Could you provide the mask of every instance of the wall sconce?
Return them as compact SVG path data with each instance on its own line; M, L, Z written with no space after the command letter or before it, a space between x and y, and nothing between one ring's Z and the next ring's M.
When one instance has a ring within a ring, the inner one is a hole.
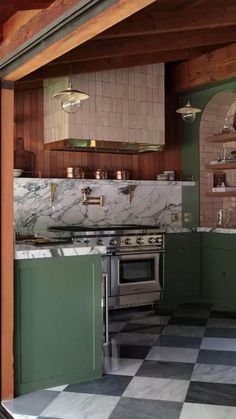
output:
M194 121L197 113L201 112L201 109L192 107L190 103L190 101L189 100L185 106L180 108L175 111L178 113L180 113L183 121L186 122L190 123Z
M67 89L61 91L54 94L53 93L53 98L60 99L61 101L61 106L64 111L68 113L74 113L79 109L81 101L86 99L89 98L89 95L85 93L73 88L71 82L70 85Z

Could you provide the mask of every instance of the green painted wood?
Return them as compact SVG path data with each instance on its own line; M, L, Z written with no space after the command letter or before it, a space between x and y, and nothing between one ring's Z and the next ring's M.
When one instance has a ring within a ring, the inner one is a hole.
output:
M217 249L208 247L206 248L202 248L202 276L202 285L201 283L203 300L224 308L233 309L235 310L236 306L236 251Z
M169 303L184 303L199 299L200 293L200 237L198 233L172 233L166 235L165 273L165 279L164 302Z
M20 260L15 262L15 387L16 395L38 389L100 377L102 373L101 369L102 361L102 324L101 301L101 257L97 255L91 256L76 256L61 258L52 258L32 260Z
M202 233L201 242L202 246L205 247L210 247L212 248L225 250L227 249L236 251L236 236L235 234L231 234L217 233L210 232L208 233Z

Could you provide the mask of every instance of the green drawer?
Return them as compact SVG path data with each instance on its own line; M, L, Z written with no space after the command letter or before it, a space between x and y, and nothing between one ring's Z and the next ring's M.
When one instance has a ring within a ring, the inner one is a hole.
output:
M165 237L166 243L166 249L176 249L194 247L199 247L200 245L200 234L198 233L192 232L194 233L170 233L166 234L166 239Z
M204 233L205 232L201 233L201 243L202 247L206 247L218 249L221 249L236 250L236 234L218 233L208 232Z

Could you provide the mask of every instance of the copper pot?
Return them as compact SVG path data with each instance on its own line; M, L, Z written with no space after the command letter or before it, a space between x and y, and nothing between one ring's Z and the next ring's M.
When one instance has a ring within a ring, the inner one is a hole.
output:
M119 180L128 180L129 178L129 172L126 170L117 170L115 173L116 179Z

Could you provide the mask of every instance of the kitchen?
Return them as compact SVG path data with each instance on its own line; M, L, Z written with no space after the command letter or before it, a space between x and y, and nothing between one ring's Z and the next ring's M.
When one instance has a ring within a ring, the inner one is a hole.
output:
M41 159L41 163L37 167L42 167L42 162L44 162L45 170L52 170L52 172L42 176L50 177L55 181L60 177L57 171L63 167L69 167L74 164L75 157L72 157L72 154L79 154L76 164L80 167L85 165L94 169L108 167L115 171L121 168L124 168L134 172L133 177L134 180L144 179L147 180L152 180L156 179L156 175L166 170L170 170L172 169L176 171L177 179L180 180L180 151L184 157L182 164L182 172L189 180L194 174L194 180L198 182L198 161L193 157L198 156L198 143L195 139L197 134L197 128L194 124L189 127L183 126L182 128L184 132L183 143L188 145L180 150L180 145L176 144L177 136L167 133L171 131L174 132L175 128L174 123L169 127L167 123L166 136L166 141L168 145L168 135L169 137L171 146L168 146L166 152L160 152L159 156L155 155L159 153L148 153L147 155L139 156L135 155L131 157L123 156L119 155L119 157L116 156L112 159L103 155L95 155L79 153L65 153L43 152L42 149L42 142L39 146L41 149L41 153L36 153L36 158ZM184 207L183 216L185 213L185 225L186 227L199 225L198 214L198 184L194 185L183 185L182 194ZM227 237L222 237L226 242L223 244L218 243L219 239L213 235L214 239L217 243L211 246L207 243L204 244L208 252L213 255L213 259L215 254L219 254L215 250L219 249L223 256L225 251L227 251L228 257L233 254L234 247L233 238L230 238L231 244L227 242ZM17 137L23 137L25 142L25 148L28 150L33 150L33 146L30 145L29 137L32 137L32 132L30 134L31 129L25 118L25 128L23 129L24 122L20 119L18 125L16 121ZM200 93L196 92L191 95L190 97L195 106L201 107L198 102L203 101L202 109L206 106L207 100L206 94L204 98L200 97ZM196 261L200 251L200 247L197 238L196 243L192 243L192 252ZM34 88L27 88L24 94L25 104L27 101L27 96L33 95ZM39 103L39 95L42 94L42 87L39 86L37 95L38 101L32 100L32 107ZM178 107L176 103L171 103L170 107L172 107L171 118L175 115L175 111ZM134 192L133 203L137 202L139 184ZM50 207L50 188L48 184L46 200ZM184 243L186 247L181 246L181 250L190 251L189 244ZM177 249L179 244L172 244L171 246L172 258L174 253L174 245ZM232 88L233 90L233 82L231 88L230 83L226 83L225 90ZM4 186L6 194L9 194L9 186L5 184ZM99 192L95 191L94 197L103 195L103 192ZM208 92L210 98L214 89L217 94L217 87L216 87ZM227 265L225 269L219 268L227 277ZM41 125L39 122L37 130L43 130ZM8 157L10 151L14 152L8 148L6 151ZM53 73L53 68L48 68L47 70L49 75L51 69ZM125 203L129 205L129 201L127 195ZM176 284L176 291L172 293L175 295L178 291L178 287ZM183 252L182 257L186 262L186 257ZM27 105L26 103L25 112L25 117L27 114ZM12 213L11 210L8 206L8 214ZM37 131L33 131L35 133L34 137L36 140ZM191 290L187 292L188 297L192 292ZM23 181L25 178L19 178L19 182ZM168 240L171 240L167 234L167 246L168 244ZM5 249L8 241L5 238ZM194 260L188 258L189 265L191 265L190 261ZM91 180L89 182L86 186L91 186ZM170 211L167 218L171 219ZM179 120L178 119L174 121L178 125ZM67 68L67 74L70 72L69 68ZM56 191L56 199L58 199L58 194ZM6 256L7 260L9 257L9 252ZM192 150L196 155L191 155ZM61 204L55 202L55 206ZM234 305L233 297L231 305ZM59 156L57 161L54 157ZM80 198L78 199L82 199L82 195L79 194ZM106 159L110 162L108 166ZM45 153L45 159L44 161L43 154ZM218 88L220 92L222 86ZM222 113L222 118L226 115ZM8 158L4 162L9 162ZM34 181L40 181L40 178ZM134 184L130 181L131 186ZM195 277L198 278L197 272ZM19 86L19 90L23 87ZM63 158L63 162L59 160ZM173 217L177 217L174 213ZM188 270L192 266L188 266ZM173 275L173 273L169 273L169 275ZM188 280L185 278L186 284ZM195 290L197 291L198 284ZM185 96L183 100L185 103ZM208 250L212 248L211 252ZM184 155L185 152L188 156ZM145 190L148 185L146 184ZM168 99L168 93L167 95L167 101ZM9 127L11 133L11 127ZM38 140L37 143L41 143ZM168 281L166 285L168 287ZM226 302L227 300L227 294L226 296ZM22 128L23 130L23 136L22 133ZM129 185L127 182L126 186ZM105 197L107 196L104 192ZM190 150L190 145L192 149Z

